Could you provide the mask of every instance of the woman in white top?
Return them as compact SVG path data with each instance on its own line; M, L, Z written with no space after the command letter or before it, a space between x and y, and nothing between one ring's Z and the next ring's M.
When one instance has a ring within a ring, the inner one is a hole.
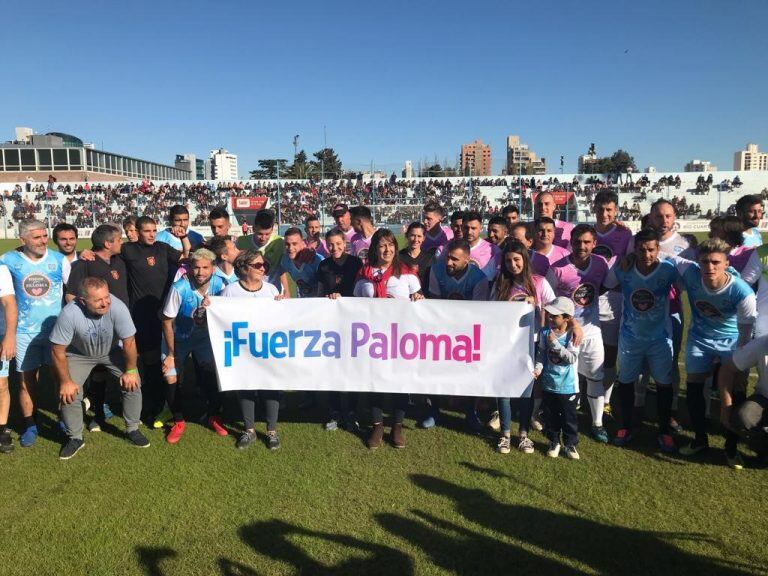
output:
M421 287L417 276L399 260L397 240L389 229L380 229L373 235L368 255L368 263L360 270L354 290L354 297L391 298L419 300L424 298L420 291ZM405 448L402 425L408 400L408 394L394 394L372 393L370 401L373 427L367 442L368 448L375 449L382 445L384 433L383 420L383 405L387 396L391 397L393 405L393 415L394 421L391 433L392 444L397 448Z
M264 280L264 276L267 271L267 264L262 254L254 250L245 250L238 255L233 263L234 269L239 281L227 285L220 295L226 297L253 298L268 298L278 300L283 298L275 286ZM237 449L245 449L256 439L255 426L255 408L258 395L262 398L267 426L267 444L270 450L277 450L280 446L280 441L277 432L277 424L281 392L272 390L255 391L246 390L238 392L239 401L244 423L245 430L236 443Z

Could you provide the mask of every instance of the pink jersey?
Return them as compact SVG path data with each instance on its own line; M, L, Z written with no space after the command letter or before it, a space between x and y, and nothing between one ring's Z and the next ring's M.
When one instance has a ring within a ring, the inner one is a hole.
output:
M547 257L533 250L529 250L529 256L533 272L541 276L545 276L551 264Z
M597 232L597 244L592 253L602 256L612 264L615 257L621 258L627 253L629 244L633 237L632 232L626 228L617 226L614 224L612 228L604 233Z
M353 250L352 241L356 234L353 228L350 227L347 231L342 231L346 242L345 252L349 254L354 254Z
M741 245L734 248L730 252L728 258L729 264L740 273L742 273L754 251L755 248Z
M550 264L551 265L565 257L570 255L570 251L567 249L557 245L553 244L550 250L547 254L540 254L547 258Z
M441 226L438 234L434 236L430 235L429 231L426 232L424 241L421 247L422 250L427 250L431 248L441 248L446 246L449 241L453 239L453 232L449 226Z
M500 265L501 251L497 246L481 238L476 245L470 249L470 262L482 270L490 281L494 279Z
M362 234L355 233L351 240L352 254L359 257L366 264L372 237L365 238Z
M586 269L582 270L574 265L569 258L563 259L552 265L547 275L547 279L557 296L564 296L572 299L575 306L575 317L582 325L586 336L588 332L599 333L600 328L599 311L599 293L609 269L608 263L602 256L592 255Z
M571 233L575 225L566 221L555 219L555 235L554 244L566 248L570 249L570 241Z
M535 326L537 331L541 324L541 309L555 298L553 290L547 280L543 276L533 273L532 278L536 294L536 300L535 311L536 321ZM508 297L508 301L525 301L528 294L523 286L518 284L513 284Z

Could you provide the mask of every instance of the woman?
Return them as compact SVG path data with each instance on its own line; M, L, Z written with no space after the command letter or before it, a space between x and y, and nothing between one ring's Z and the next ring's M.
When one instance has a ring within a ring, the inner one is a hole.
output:
M353 296L357 275L363 265L359 257L346 253L346 239L343 232L337 227L325 233L326 247L329 253L329 257L320 263L317 270L318 288L318 296L333 299ZM349 432L357 433L359 429L355 410L357 405L358 397L358 392L341 393L343 392L329 392L329 418L325 425L325 429L329 431L337 431L342 411L342 399L347 398L347 416L341 423L342 427Z
M368 255L368 263L360 270L354 290L354 297L391 298L418 300L423 299L418 278L400 260L396 238L389 229L380 229L373 234ZM395 394L371 393L372 430L367 442L368 448L373 449L382 446L384 433L382 407L388 395L392 400L394 421L391 432L391 440L394 447L404 449L405 443L402 425L408 401L408 394Z
M242 298L266 298L279 300L283 298L275 286L265 281L266 263L262 254L254 250L245 250L236 257L233 264L238 281L228 285L222 292L220 296ZM239 449L245 449L256 439L255 426L255 408L258 395L262 398L267 426L267 445L270 450L276 450L281 446L277 430L277 424L281 392L272 390L257 391L245 390L238 392L239 401L245 429L235 445Z
M399 253L401 261L405 264L418 276L421 287L427 287L429 283L429 275L431 266L435 257L436 248L430 248L426 250L421 249L425 239L426 227L420 222L413 222L407 227L406 234L407 247L403 248Z
M527 247L517 240L510 239L504 249L501 269L492 289L492 299L499 301L513 301L528 302L535 308L534 327L536 336L544 324L543 306L555 299L555 294L549 283L542 276L533 273ZM535 382L531 397L519 399L519 438L518 449L524 453L534 453L534 446L528 435L531 421L541 402L541 391ZM501 422L501 436L497 450L505 454L510 452L511 424L511 401L508 397L498 399Z

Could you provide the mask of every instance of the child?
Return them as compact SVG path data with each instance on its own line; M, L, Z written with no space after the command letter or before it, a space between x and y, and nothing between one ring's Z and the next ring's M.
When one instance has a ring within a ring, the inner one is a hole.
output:
M545 429L549 444L547 456L555 458L559 455L561 447L561 432L564 439L564 453L569 459L578 460L579 456L576 447L578 440L577 401L579 392L577 369L578 347L572 343L572 332L568 326L568 320L574 316L574 303L566 297L558 297L544 308L549 316L549 327L542 329L537 347L537 359L534 374L540 381L543 392L542 402L545 416Z

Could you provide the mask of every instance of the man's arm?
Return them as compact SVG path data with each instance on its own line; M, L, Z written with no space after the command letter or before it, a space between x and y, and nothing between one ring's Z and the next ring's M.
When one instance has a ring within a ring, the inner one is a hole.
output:
M173 319L163 315L162 320L162 330L166 345L167 351L167 357L163 360L162 369L163 373L164 373L171 369L174 365L175 357L175 345L173 325Z
M73 382L68 368L68 364L66 356L66 345L52 344L52 356L54 371L59 382L59 391L60 401L65 404L70 404L75 401L79 388L77 384Z
M18 309L15 295L11 294L0 297L0 301L4 308L4 315L6 328L6 332L0 345L0 360L9 362L16 354L16 335L18 316Z
M125 364L125 370L120 379L121 387L129 391L137 390L139 383L137 363L138 356L135 337L131 336L122 340L123 347L122 347Z

